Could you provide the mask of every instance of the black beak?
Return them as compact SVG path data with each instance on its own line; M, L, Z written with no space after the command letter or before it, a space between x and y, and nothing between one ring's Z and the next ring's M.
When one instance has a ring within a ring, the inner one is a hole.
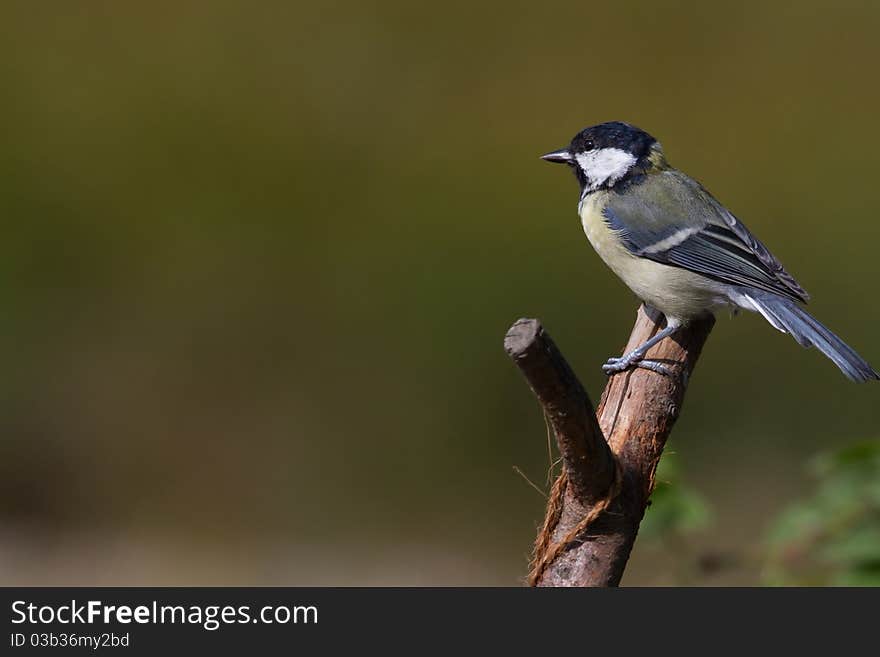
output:
M541 156L543 160L554 163L568 163L572 161L572 156L568 149L564 148L551 152L545 154Z

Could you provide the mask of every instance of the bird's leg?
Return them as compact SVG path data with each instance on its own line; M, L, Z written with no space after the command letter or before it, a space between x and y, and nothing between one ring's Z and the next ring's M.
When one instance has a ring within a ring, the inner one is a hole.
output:
M620 357L611 357L602 367L603 371L608 375L623 371L633 366L640 367L669 376L669 369L657 361L643 359L649 349L679 329L680 323L675 323L667 326L641 345L630 352Z

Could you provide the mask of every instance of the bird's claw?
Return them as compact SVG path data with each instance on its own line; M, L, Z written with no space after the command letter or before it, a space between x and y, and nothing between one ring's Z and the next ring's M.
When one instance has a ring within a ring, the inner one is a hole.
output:
M603 372L607 375L612 375L626 370L632 367L643 368L665 376L673 376L668 367L664 364L654 360L639 358L632 355L627 355L622 357L613 357L608 359L602 366Z
M602 369L605 374L609 375L624 371L633 365L633 362L625 356L623 357L611 357L602 365Z
M657 361L648 359L645 359L635 363L636 367L640 367L671 378L673 376L672 372L667 365Z

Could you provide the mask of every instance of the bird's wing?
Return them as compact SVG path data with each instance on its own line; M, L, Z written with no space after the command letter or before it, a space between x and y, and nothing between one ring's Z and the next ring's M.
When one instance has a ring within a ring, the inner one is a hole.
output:
M603 214L610 228L616 231L629 251L636 255L669 265L684 268L723 282L765 290L805 303L810 297L781 264L749 230L695 181L674 169L646 176L644 180L627 188L624 193L611 192Z

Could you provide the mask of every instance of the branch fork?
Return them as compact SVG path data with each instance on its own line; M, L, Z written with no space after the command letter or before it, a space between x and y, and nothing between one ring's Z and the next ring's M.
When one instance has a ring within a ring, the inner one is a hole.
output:
M652 347L645 357L666 364L667 375L644 369L632 369L610 376L597 410L557 346L536 319L519 319L509 330L504 341L505 349L528 381L553 431L563 462L563 470L552 487L544 522L536 540L528 581L530 586L616 586L620 582L654 484L654 475L667 439L679 414L690 375L715 320L710 317L690 324ZM662 317L641 306L625 354L662 330Z

